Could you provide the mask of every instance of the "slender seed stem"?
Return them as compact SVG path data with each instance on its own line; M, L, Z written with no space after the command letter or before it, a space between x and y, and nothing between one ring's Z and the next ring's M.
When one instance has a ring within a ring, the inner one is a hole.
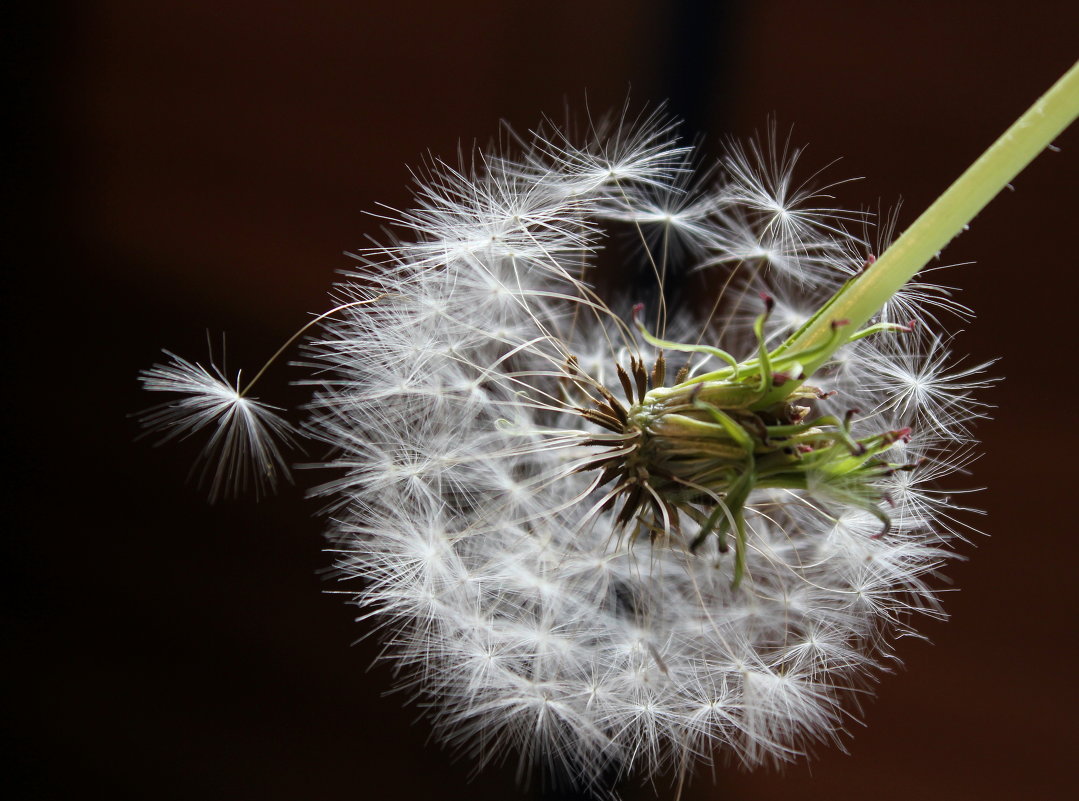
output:
M387 296L383 294L374 298L342 304L313 318L291 335L263 365L253 378L238 393L240 397L246 397L269 367L301 336L309 329L323 320L343 310L373 303Z
M823 347L803 364L806 378L830 359L833 352L874 315L909 280L933 258L1006 186L1079 115L1079 61L1014 123L861 275L841 288L825 305L814 321L782 349L790 355L823 345L833 334L833 321L847 320L840 331L845 335L835 338L831 347ZM798 387L800 381L791 381L771 392L769 399L780 400Z

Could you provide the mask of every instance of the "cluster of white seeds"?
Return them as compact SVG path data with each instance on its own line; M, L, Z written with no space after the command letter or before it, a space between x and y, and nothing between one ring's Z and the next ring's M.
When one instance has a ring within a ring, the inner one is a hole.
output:
M589 278L614 234L636 244L659 286L676 267L713 293L702 309L649 308L649 325L666 338L753 353L751 322L761 309L761 289L777 300L767 328L770 342L787 334L864 264L865 244L846 229L866 230L866 218L819 207L826 197L792 181L796 153L733 148L707 186L694 183L692 154L654 119L634 128L614 124L577 144L557 132L535 133L517 157L482 153L466 168L437 165L418 193L418 207L398 219L405 232L391 245L366 254L364 269L338 290L349 307L310 345L318 388L311 428L332 448L336 478L318 490L332 500L331 531L342 578L356 582L356 603L382 626L402 681L426 700L445 739L473 750L481 762L516 752L524 764L554 765L587 784L612 771L650 775L728 754L748 765L796 757L812 741L837 737L850 713L841 706L888 650L912 610L940 614L926 577L947 557L942 547L951 535L949 499L924 486L956 468L978 407L969 397L982 367L948 373L946 343L931 331L880 334L848 344L811 383L835 394L820 402L821 411L859 409L853 432L913 429L887 456L913 467L884 479L889 532L881 536L878 516L790 489L755 492L746 506L747 578L733 586L731 558L710 542L691 552L686 535L655 539L619 525L594 472L580 469L601 429L580 418L580 400L567 390L567 359L590 381L617 391L616 364L653 363L657 355L612 308L636 297L600 297ZM946 294L922 283L884 311L936 320L918 302L955 308ZM690 376L716 367L712 357L666 353L671 372L684 364Z
M306 432L332 449L325 465L335 476L315 490L326 502L339 575L385 638L403 685L424 700L445 740L474 752L480 763L512 755L594 786L601 776L685 774L693 764L721 756L752 765L795 758L814 741L836 739L846 725L857 693L914 611L941 614L928 578L948 556L943 547L954 534L951 501L929 485L962 465L970 441L968 425L983 409L970 396L982 367L953 370L933 313L962 310L943 290L924 283L910 285L882 311L882 321L921 320L913 332L888 331L851 342L808 381L820 390L813 414L853 415L851 436L912 429L884 457L907 468L881 477L877 515L828 489L756 489L745 504L744 576L735 580L735 561L716 536L689 548L701 520L620 518L619 500L588 466L606 434L585 414L581 388L633 398L633 381L664 383L653 370L660 354L618 310L649 298L642 324L659 339L721 347L742 359L790 334L866 262L868 216L827 209L827 196L793 180L798 151L775 143L732 148L717 168L696 179L693 155L658 118L593 127L580 142L549 128L516 143L516 153L479 153L459 167L436 163L418 191L417 208L396 218L398 240L363 254L363 268L336 289L341 308L305 348L315 397ZM177 362L148 371L148 387L207 395L198 366ZM278 460L261 439L281 421L244 398L248 436L266 469ZM721 368L713 354L666 351L666 382ZM193 428L220 421L228 404L205 409L164 411L164 422ZM693 286L680 307L667 304L662 291L672 275ZM619 293L603 298L593 279L604 259ZM761 291L775 300L762 332L752 330L762 311ZM654 276L651 288L635 280L642 266Z

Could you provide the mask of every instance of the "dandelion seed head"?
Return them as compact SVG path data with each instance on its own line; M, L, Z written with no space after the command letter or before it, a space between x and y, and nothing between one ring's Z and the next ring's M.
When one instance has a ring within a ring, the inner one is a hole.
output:
M341 306L303 346L313 396L305 432L326 447L325 478L312 493L326 505L341 587L351 588L365 623L380 628L403 688L427 710L442 739L484 763L516 758L523 774L544 766L593 789L613 775L685 775L695 764L724 759L750 766L798 759L813 743L838 741L864 684L917 614L941 614L931 582L956 531L953 502L933 485L964 465L986 365L956 368L946 338L889 329L845 344L811 377L782 345L862 265L868 215L831 209L828 184L794 177L803 152L769 132L765 141L736 147L704 172L661 114L631 120L626 111L577 137L547 123L496 151L464 156L457 165L434 161L417 178L414 209L387 213L395 238L357 253L358 270L334 290ZM174 436L206 428L238 432L232 450L278 466L281 459L269 435L286 433L278 418L196 366L176 360L146 373L147 389L178 389L193 399L152 419ZM610 243L617 233L654 284L638 290L624 261L613 265L622 296L608 296L596 279L604 260L624 258ZM922 309L928 326L948 297L922 282L879 319ZM668 302L665 285L675 265L708 301L703 310ZM773 389L804 380L805 384L772 400Z

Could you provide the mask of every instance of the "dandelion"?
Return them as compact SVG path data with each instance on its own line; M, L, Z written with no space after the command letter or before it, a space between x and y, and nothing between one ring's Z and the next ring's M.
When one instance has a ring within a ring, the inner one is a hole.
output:
M925 333L881 307L927 259L895 279L887 252L863 273L866 216L823 209L824 192L793 176L798 150L760 145L736 148L702 179L694 179L696 158L659 114L630 122L625 114L581 139L547 127L457 165L434 162L419 184L415 209L395 215L397 239L357 254L361 267L335 290L339 305L304 328L319 327L302 347L313 397L303 433L326 447L326 478L312 493L325 503L339 580L383 636L403 687L422 702L445 741L473 754L479 766L515 755L525 776L536 766L600 791L611 776L686 776L693 765L723 757L749 766L796 759L815 743L839 740L868 678L917 614L942 615L931 581L961 529L936 483L967 464L985 366L953 367L943 331ZM148 388L186 391L188 400L147 418L174 436L215 424L235 471L241 454L274 471L282 460L270 437L289 433L280 420L196 366L174 358L143 375ZM607 295L594 280L604 259L621 271L614 234L633 244L654 278L652 288ZM954 305L922 279L897 308L933 326ZM668 275L700 280L710 297L702 309L667 302Z

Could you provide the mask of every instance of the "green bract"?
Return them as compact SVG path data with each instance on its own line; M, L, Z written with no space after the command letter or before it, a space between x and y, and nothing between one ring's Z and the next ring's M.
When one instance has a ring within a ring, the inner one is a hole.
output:
M617 482L607 504L623 499L618 521L623 530L633 524L632 537L646 533L654 541L670 532L681 535L680 516L685 515L699 526L689 546L694 551L712 534L718 537L720 553L727 553L732 533L735 543L735 586L744 575L746 539L743 509L754 490L803 490L823 501L834 500L863 510L881 519L885 532L891 523L879 505L885 498L876 481L896 470L911 467L878 458L898 440L908 436L909 428L855 439L849 431L854 409L842 420L830 415L812 417L812 401L824 395L804 383L803 364L823 351L879 331L910 331L907 327L881 323L844 338L842 320L832 325L832 337L820 346L791 350L789 341L769 352L764 344L764 325L773 303L765 297L767 309L754 323L758 344L757 357L740 362L724 351L704 345L687 345L654 337L638 322L642 338L659 349L709 354L727 363L727 367L664 386L665 360L661 350L650 375L636 358L629 373L619 366L618 373L628 405L621 404L609 390L599 389L602 399L592 398L592 409L582 409L581 414L621 437L598 438L589 444L614 448L587 462L581 470L603 470L598 485ZM774 387L794 383L795 389L776 400Z

